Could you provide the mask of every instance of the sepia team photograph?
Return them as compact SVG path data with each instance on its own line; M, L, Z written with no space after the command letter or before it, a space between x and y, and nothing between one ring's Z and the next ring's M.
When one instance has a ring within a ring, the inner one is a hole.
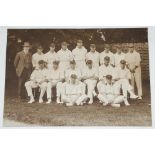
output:
M149 70L149 55L148 32L148 28L72 28L30 29L23 28L19 29L7 29L6 67L5 94L3 127L40 127L44 126L48 127L57 126L101 126L105 127L109 126L116 127L152 127L151 108L150 77Z

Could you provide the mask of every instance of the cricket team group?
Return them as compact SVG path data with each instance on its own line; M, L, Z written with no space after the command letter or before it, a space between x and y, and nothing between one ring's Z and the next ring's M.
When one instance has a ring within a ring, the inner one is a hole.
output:
M81 106L85 104L93 104L95 98L97 98L102 105L105 106L109 105L113 107L119 107L123 104L126 106L130 106L128 98L142 100L142 89L141 68L140 64L141 62L141 58L140 54L136 51L132 43L128 48L128 52L124 53L120 44L116 45L116 53L113 53L109 50L111 49L109 44L105 44L103 52L100 53L96 51L96 44L90 44L90 49L87 50L84 46L82 40L77 40L77 45L71 52L68 48L68 43L64 41L61 44L61 49L56 52L55 49L55 44L51 43L49 46L49 50L47 53L43 53L43 47L39 44L37 47L37 51L32 55L30 51L31 46L29 42L23 42L23 50L17 53L14 61L14 65L16 69L16 73L18 77L18 96L21 97L22 88L26 89L27 94L29 98L28 104L35 102L36 97L33 91L37 88L39 88L39 103L43 103L50 104L53 102L53 98L56 98L56 104L64 104L67 106L72 106L74 105ZM56 88L56 93L52 91ZM137 90L135 94L135 85ZM44 101L46 95L47 99Z

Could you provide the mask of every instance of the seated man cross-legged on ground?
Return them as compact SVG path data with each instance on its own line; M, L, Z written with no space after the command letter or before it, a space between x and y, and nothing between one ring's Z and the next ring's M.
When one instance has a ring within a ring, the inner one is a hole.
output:
M117 84L117 83L112 82L112 75L107 75L106 78L105 84L102 84L100 90L99 95L98 93L98 98L102 103L103 101L103 106L110 105L113 107L120 107L120 103L124 102L126 106L129 106L130 105L127 100L127 98L126 98L122 95L120 95L120 90L118 85Z
M66 105L67 106L79 105L83 105L83 101L84 103L85 101L87 98L87 97L84 93L83 95L83 91L81 85L77 79L77 75L73 74L72 74L69 81L64 87L64 92L62 96L62 100Z

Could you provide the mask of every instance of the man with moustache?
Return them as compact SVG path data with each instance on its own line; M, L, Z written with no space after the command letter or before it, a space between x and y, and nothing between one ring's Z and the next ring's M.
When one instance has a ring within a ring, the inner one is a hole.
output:
M30 47L31 47L29 42L24 42L23 46L23 50L17 53L14 61L14 65L16 70L16 73L18 77L18 90L17 88L18 93L18 97L19 99L24 98L25 98L25 95L22 90L25 90L24 87L25 82L29 79L31 74L32 68L32 56L30 52L29 53Z

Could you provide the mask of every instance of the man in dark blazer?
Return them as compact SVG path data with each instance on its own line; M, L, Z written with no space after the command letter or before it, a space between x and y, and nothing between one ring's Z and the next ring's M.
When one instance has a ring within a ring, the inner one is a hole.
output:
M24 95L26 95L22 93L25 88L24 87L25 82L28 80L29 80L32 70L32 56L30 52L29 53L30 47L30 46L29 42L25 42L23 45L23 50L17 53L14 61L14 65L16 70L16 73L18 77L18 95L19 99L26 96L22 96Z

